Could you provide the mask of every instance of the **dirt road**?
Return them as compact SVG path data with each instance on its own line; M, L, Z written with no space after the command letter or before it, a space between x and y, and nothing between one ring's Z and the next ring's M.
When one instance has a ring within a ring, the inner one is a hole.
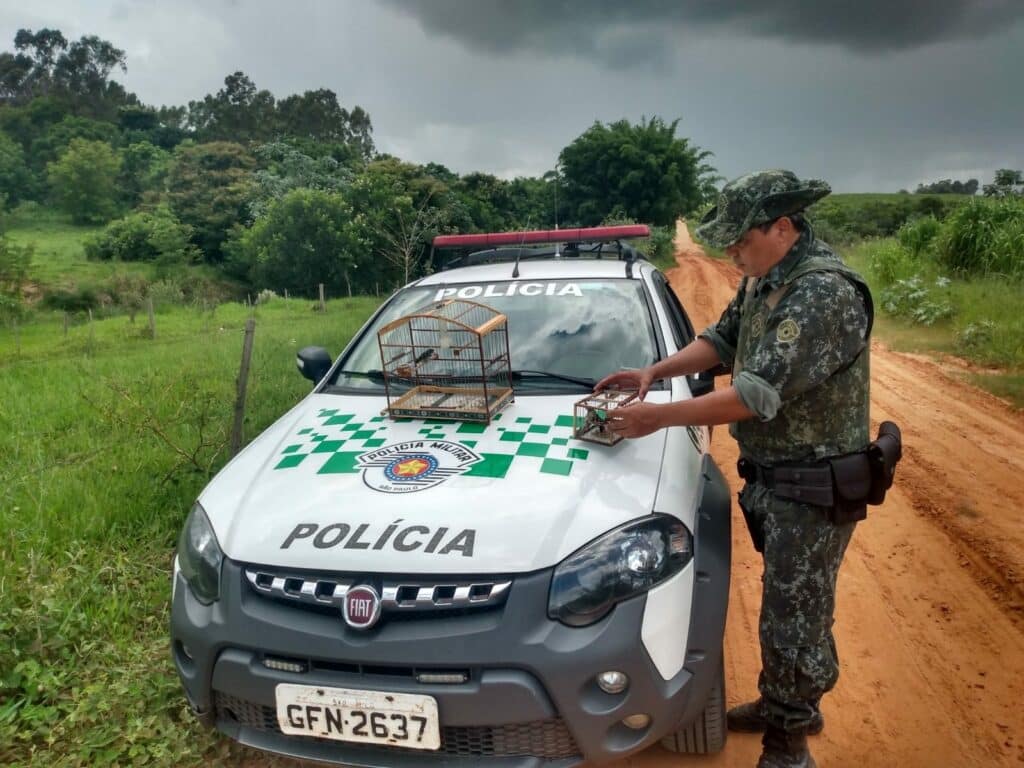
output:
M843 671L836 689L823 702L826 730L810 742L821 767L911 768L1024 766L1024 417L1000 401L947 375L940 365L887 350L877 342L872 346L872 419L894 419L903 429L905 452L894 489L883 508L873 508L868 520L858 526L841 572L835 632ZM755 695L758 660L757 628L761 565L736 510L733 577L726 643L727 695L730 706ZM678 266L668 275L698 329L715 320L735 291L740 275L731 264L705 257L682 226L677 234ZM725 752L713 759L680 758L656 748L618 764L638 768L754 766L761 744L756 736L730 735ZM740 486L735 471L736 447L725 429L716 430L712 450L735 490Z

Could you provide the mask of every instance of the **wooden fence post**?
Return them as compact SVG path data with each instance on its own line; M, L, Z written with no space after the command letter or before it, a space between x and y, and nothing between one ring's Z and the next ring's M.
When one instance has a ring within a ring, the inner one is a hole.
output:
M155 315L152 297L151 296L147 298L147 308L149 320L151 338L155 340L156 336Z
M68 337L69 324L68 313L65 311L63 314L63 335L65 339Z
M90 355L93 351L95 338L94 329L93 315L91 307L88 310L89 338L89 347Z
M289 299L289 293L287 288L285 288L284 291L284 297L286 301Z
M237 383L237 392L234 410L234 418L230 441L230 457L236 456L242 445L247 382L249 373L255 325L255 319L251 316L246 322L241 363Z
M325 310L325 301L324 284L320 282L319 287L319 310L324 313Z

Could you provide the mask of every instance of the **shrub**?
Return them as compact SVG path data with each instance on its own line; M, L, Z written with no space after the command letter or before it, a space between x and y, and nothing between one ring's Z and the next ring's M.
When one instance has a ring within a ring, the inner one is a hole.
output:
M185 296L181 286L174 280L166 279L152 283L149 287L149 296L152 300L155 308L162 308L172 305L184 304Z
M912 218L903 224L897 232L897 238L900 244L909 251L915 259L927 252L941 228L941 224L932 214L925 216Z
M882 291L880 297L883 308L891 314L905 317L917 323L930 326L939 320L954 316L954 309L948 297L936 297L919 275L906 279L896 280L894 284ZM941 289L948 286L948 281L935 286Z
M887 286L899 280L903 280L912 277L917 271L917 265L910 252L898 243L891 240L885 240L874 243L869 249L868 264L868 269L872 277L883 286Z
M264 305L279 297L272 289L265 289L260 291L256 298L255 303L258 305Z
M1010 197L998 199L980 199L972 201L955 212L944 224L936 239L937 255L940 263L955 273L963 275L1000 275L1018 278L1024 277L1024 199Z
M192 228L179 222L169 208L162 206L153 210L133 213L108 225L103 231L87 239L84 246L86 255L89 259L131 261L158 261L163 264L186 263L197 261L200 255L198 250L190 241Z
M71 313L84 312L91 309L97 309L101 303L100 297L96 289L90 286L80 286L75 288L59 290L46 295L42 303L47 308Z
M955 338L957 347L966 351L975 351L989 344L995 336L996 324L989 320L982 320L974 323L970 323L958 331Z

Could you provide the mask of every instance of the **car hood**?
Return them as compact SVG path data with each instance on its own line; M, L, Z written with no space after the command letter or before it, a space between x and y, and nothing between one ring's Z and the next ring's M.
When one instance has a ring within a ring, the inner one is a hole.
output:
M519 573L551 566L610 529L653 511L665 445L665 431L610 447L572 439L573 404L580 396L521 396L488 425L447 421L393 420L381 414L387 403L379 397L312 394L256 439L218 474L199 498L227 557L243 562L316 570L406 573ZM651 392L647 401L668 401L668 392Z

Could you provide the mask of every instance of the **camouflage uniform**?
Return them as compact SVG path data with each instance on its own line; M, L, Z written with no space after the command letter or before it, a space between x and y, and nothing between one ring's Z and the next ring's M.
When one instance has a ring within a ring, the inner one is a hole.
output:
M733 372L733 386L755 418L729 425L744 457L764 467L786 462L809 462L862 449L869 443L869 382L867 285L807 228L785 257L762 278L746 278L718 322L702 333ZM807 730L822 695L833 687L838 677L838 661L832 633L836 575L856 523L830 523L827 509L778 498L761 482L751 482L740 492L740 501L763 536L763 595L759 631L763 659L759 687L769 723L788 731ZM829 190L822 182L798 182L789 172L769 172L741 178L727 186L699 235L718 247L729 246L753 226L799 210Z

